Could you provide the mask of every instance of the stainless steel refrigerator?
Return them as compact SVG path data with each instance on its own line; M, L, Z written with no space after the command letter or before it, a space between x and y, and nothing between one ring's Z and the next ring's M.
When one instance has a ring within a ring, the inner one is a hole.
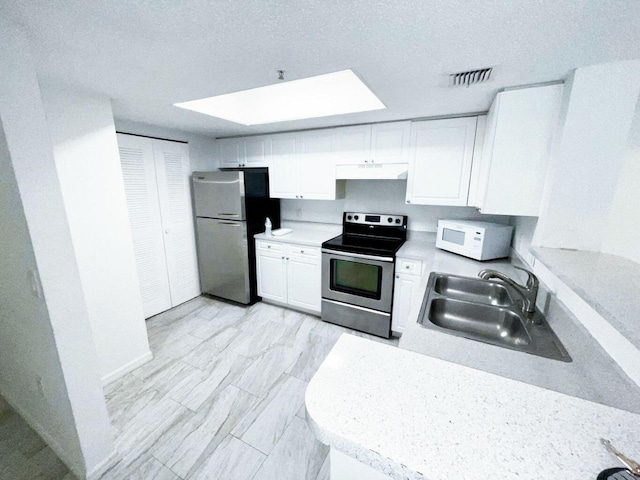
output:
M257 295L254 234L264 231L265 218L269 216L275 229L280 227L280 204L279 199L269 199L268 169L235 169L226 171L206 172L193 172L193 181L196 221L196 229L200 278L203 292L241 304L253 304L259 299Z

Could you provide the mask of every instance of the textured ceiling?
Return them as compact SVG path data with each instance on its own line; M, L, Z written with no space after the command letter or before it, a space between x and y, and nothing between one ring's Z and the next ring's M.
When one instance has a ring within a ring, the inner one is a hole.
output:
M39 74L75 85L83 89L111 96L117 117L218 136L244 134L469 112L486 110L495 92L502 87L562 79L573 67L622 59L640 58L640 0L571 0L341 0L240 0L230 1L120 0L60 0L53 2L0 0L0 12L23 26L31 36ZM277 69L285 69L288 80L341 70L348 68L357 72L387 106L386 110L248 127L172 107L174 103L275 83ZM446 73L486 66L495 66L494 80L484 85L458 89L446 88Z

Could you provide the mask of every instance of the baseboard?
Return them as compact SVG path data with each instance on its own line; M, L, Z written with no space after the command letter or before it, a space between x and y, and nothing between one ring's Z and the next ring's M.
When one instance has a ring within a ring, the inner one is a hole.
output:
M321 312L316 311L295 306L270 299L266 299L263 297L262 301L265 303L285 308L291 310L297 311L321 318Z
M153 358L151 351L147 351L146 353L135 359L114 371L102 377L101 382L102 380L103 387L115 381L149 361Z
M68 456L68 452L63 448L55 437L48 431L26 410L9 394L7 389L2 389L2 394L7 403L12 407L33 430L37 432L44 441L56 454L61 461L80 479L85 478L85 468L84 463L79 463Z

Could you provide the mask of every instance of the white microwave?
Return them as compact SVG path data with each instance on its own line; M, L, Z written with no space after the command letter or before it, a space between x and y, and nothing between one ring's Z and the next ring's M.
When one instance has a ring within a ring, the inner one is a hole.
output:
M510 256L510 247L513 230L512 226L486 222L455 220L438 220L436 247L448 251L482 261Z

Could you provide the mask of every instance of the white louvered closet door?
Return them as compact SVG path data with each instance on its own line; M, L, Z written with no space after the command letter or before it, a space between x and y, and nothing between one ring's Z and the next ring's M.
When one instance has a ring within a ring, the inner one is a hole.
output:
M133 242L136 263L145 319L172 307L161 219L156 176L156 163L154 159L153 145L151 139L129 135L118 134L118 143Z
M195 297L201 293L198 271L190 185L191 170L187 144L160 140L153 140L153 148L156 165L156 173L157 181L167 266L171 296L173 307Z

